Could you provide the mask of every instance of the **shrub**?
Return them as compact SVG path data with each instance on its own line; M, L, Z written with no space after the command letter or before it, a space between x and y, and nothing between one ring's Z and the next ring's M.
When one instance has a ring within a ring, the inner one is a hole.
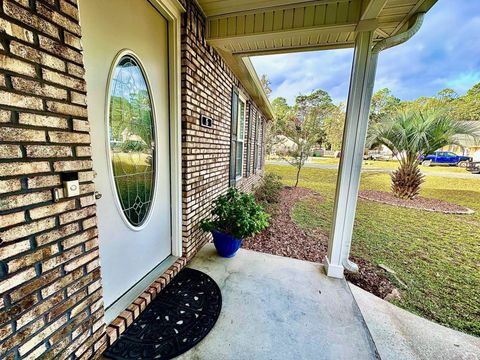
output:
M213 203L213 208L211 212L212 218L202 220L201 225L202 230L207 231L216 230L223 233L231 235L240 240L258 233L267 227L269 215L265 212L261 206L257 204L253 195L239 192L236 188L229 188L227 193L217 198Z
M255 197L258 202L263 203L271 204L278 203L280 199L280 195L283 185L281 181L281 177L275 174L271 173L267 173L263 178L260 186L256 189L255 193Z

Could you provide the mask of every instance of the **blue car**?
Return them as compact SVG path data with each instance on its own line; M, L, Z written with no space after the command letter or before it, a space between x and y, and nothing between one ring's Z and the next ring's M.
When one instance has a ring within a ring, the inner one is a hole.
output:
M422 165L427 166L436 165L455 166L462 167L466 168L469 163L473 161L472 157L457 155L455 153L446 151L436 151L433 155L422 156L420 159Z

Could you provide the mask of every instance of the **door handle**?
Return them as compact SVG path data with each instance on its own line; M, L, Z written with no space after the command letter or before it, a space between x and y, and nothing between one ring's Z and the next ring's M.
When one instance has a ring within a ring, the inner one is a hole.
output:
M102 194L97 191L95 191L95 195L94 195L96 200L98 200L102 198Z

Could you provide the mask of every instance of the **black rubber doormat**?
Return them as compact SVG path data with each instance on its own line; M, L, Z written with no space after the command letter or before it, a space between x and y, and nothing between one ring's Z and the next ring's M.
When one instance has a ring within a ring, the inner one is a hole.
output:
M147 359L170 359L187 351L200 342L214 326L220 314L222 303L221 291L215 281L203 272L189 268L185 268L171 281L126 330L115 343L110 346L103 355L107 358L116 360Z

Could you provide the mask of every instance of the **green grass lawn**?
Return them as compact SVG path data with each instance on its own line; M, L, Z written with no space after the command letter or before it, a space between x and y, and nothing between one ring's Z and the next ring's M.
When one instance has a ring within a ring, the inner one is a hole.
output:
M387 169L394 170L398 168L398 160L384 161L364 160L363 165L363 169ZM432 173L444 172L449 173L458 173L463 174L468 173L465 168L461 168L454 166L432 166L428 167L424 166L421 166L421 169L425 174ZM314 163L328 165L334 165L339 163L339 158L323 158L313 157L310 162Z
M309 160L314 163L316 163L328 165L338 164L339 162L339 158L320 157L311 157Z
M411 209L400 208L359 199L352 244L352 254L366 259L374 264L384 264L395 270L398 276L409 287L403 288L395 279L391 279L401 291L402 297L396 304L412 312L453 328L475 335L480 337L480 179L466 179L426 175L426 180L422 188L422 196L436 198L466 206L477 211L472 215L448 215ZM311 189L321 194L326 201L321 202L305 199L299 202L293 210L294 221L304 228L317 227L328 233L331 226L336 179L336 171L316 168L303 168L299 186ZM389 191L390 182L388 174L367 172L362 175L361 189ZM293 185L295 176L293 166L267 165L267 171L281 175L285 184Z

